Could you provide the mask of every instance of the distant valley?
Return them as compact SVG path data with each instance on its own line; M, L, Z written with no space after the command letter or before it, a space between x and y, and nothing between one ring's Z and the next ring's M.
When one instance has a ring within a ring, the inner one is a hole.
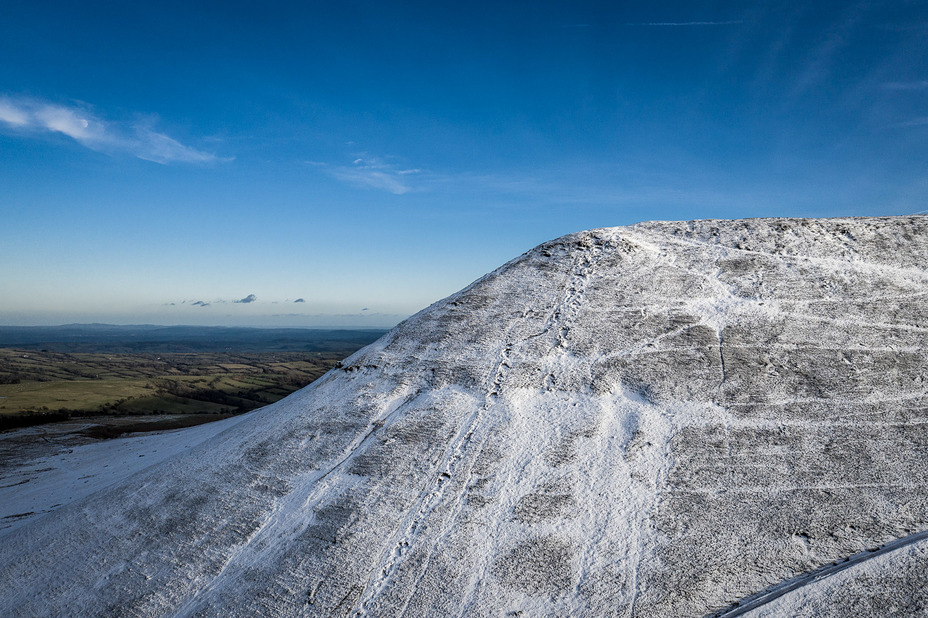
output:
M52 327L0 327L0 430L68 419L94 419L93 425L80 429L91 437L105 438L136 431L182 427L223 418L270 404L309 384L352 353L380 337L385 330L262 329L250 328L118 326L93 324Z

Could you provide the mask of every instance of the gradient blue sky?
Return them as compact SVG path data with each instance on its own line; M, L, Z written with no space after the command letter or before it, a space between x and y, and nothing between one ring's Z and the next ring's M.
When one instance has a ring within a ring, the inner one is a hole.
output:
M75 322L319 326L393 324L542 241L583 229L662 219L910 214L928 209L928 8L925 2L474 2L244 2L54 2L6 0L0 22L0 324L53 324Z

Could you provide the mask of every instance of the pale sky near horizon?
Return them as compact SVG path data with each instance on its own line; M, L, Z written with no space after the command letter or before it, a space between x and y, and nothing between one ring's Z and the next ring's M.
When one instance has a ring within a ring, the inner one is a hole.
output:
M480 2L450 4L431 2L42 2L6 1L0 23L0 324L19 325L84 322L285 326L390 326L541 242L575 231L657 219L894 215L928 212L928 7L924 2Z

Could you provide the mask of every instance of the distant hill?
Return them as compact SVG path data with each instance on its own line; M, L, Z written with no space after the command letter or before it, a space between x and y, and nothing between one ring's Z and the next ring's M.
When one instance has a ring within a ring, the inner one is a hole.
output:
M224 352L232 350L244 352L297 351L335 353L354 350L375 340L385 333L385 329L313 329L134 325L127 326L100 324L70 324L72 325L27 327L0 326L0 347L43 350L65 353L137 352L152 353L187 352Z

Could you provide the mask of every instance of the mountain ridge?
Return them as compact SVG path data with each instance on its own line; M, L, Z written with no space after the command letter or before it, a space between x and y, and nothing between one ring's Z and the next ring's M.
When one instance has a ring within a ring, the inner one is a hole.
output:
M6 536L0 555L0 606L6 613L121 612L136 615L552 615L696 616L717 613L776 584L871 548L928 529L926 360L923 298L928 292L928 217L657 222L580 232L544 243L403 322L309 387L117 485L61 508ZM820 616L893 607L906 614L924 607L926 542L917 542L771 600L753 611L814 606ZM824 592L838 580L845 582L841 599Z

